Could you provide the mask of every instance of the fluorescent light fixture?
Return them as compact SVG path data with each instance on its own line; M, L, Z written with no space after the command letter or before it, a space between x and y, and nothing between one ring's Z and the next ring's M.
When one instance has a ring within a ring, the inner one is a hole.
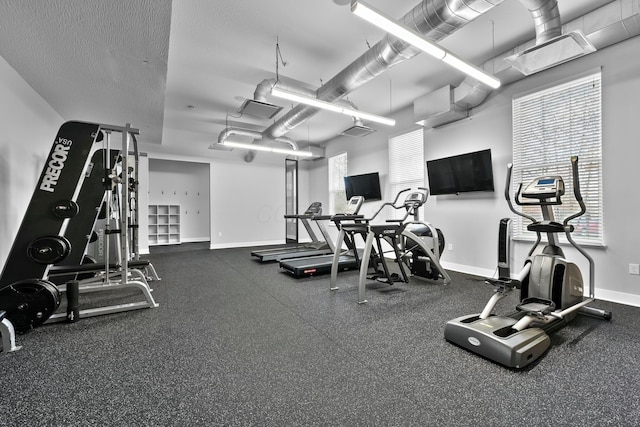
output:
M274 96L292 101L301 103L322 109L338 113L342 113L343 108L337 105L323 101L305 96L286 91L273 87L270 93Z
M404 26L366 3L359 0L353 0L351 6L352 12L363 19L404 41L418 48L428 54L440 60L485 84L495 89L500 87L500 81L493 76L485 72L481 69L460 59L447 50L429 41L416 31Z
M391 126L395 126L396 120L376 115L345 107L317 99L282 90L274 86L271 91L271 95L281 98L301 103L322 109L355 117Z
M311 157L313 154L309 151L276 148L268 146L258 144L246 143L230 141L225 141L219 144L227 147L240 148L251 150L270 152L281 154L292 155L302 157Z
M402 40L407 42L440 60L445 57L445 52L442 48L426 40L418 33L413 30L398 24L396 21L374 8L361 1L354 1L351 6L352 12L356 15Z

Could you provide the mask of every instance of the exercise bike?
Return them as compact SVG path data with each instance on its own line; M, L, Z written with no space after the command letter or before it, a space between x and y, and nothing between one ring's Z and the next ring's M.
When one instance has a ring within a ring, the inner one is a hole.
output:
M510 192L512 165L508 165L505 197L512 212L530 221L527 229L536 233L537 239L530 251L523 268L514 281L509 276L486 280L495 286L495 292L481 313L460 317L446 323L444 336L446 340L486 358L511 368L523 368L538 359L550 346L550 339L548 334L562 327L580 312L607 320L611 319L611 312L586 306L594 301L594 261L587 252L576 243L572 237L575 228L570 222L586 213L586 207L580 192L578 157L574 156L571 160L574 196L580 207L580 211L567 217L560 223L554 220L553 206L560 205L566 189L561 176L546 176L537 178L524 188L521 182L514 198L518 206L540 206L543 219L539 220L515 209L511 201ZM577 265L566 260L563 252L558 243L557 234L564 233L569 243L589 261L589 296L585 299L581 272ZM497 316L492 314L497 302L516 289L520 289L521 302L516 306L516 312L508 316ZM541 233L546 233L547 243L540 253L533 255L541 240Z

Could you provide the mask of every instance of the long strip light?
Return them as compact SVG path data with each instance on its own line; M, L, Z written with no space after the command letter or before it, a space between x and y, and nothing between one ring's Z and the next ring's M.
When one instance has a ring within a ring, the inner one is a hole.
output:
M274 87L273 87L270 93L274 96L292 101L301 103L318 108L359 118L391 126L395 126L396 120L376 115L345 107L317 99L287 91Z
M426 39L419 33L403 25L376 9L362 1L358 0L353 0L351 6L352 13L404 41L418 48L428 54L438 59L459 70L496 90L502 84L498 79L479 68L457 57L447 50L433 43Z
M292 155L302 157L311 157L313 154L309 151L289 149L276 148L268 146L258 144L246 143L230 141L225 141L219 144L224 146L236 148L243 148L251 150L270 152L281 154Z

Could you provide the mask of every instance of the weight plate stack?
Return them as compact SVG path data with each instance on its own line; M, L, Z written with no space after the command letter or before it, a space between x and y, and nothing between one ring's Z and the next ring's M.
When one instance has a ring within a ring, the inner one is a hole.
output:
M47 280L39 279L26 279L15 283L5 288L0 291L0 310L6 311L6 316L12 323L16 331L21 332L26 331L43 323L59 308L61 299L60 294L56 286Z

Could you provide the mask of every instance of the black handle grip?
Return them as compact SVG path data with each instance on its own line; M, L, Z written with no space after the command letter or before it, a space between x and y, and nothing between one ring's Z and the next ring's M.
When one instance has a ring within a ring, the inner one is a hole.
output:
M571 163L572 167L573 181L574 195L580 207L580 211L566 218L563 223L566 227L570 221L586 213L586 206L583 200L580 189L579 173L578 164L578 156L571 156Z
M574 195L577 201L580 202L583 200L580 189L579 175L578 164L578 156L572 156L571 159L573 179L573 183Z
M507 201L510 201L510 188L512 173L513 165L512 163L508 163L507 168L507 174L506 179L505 190L504 194Z

